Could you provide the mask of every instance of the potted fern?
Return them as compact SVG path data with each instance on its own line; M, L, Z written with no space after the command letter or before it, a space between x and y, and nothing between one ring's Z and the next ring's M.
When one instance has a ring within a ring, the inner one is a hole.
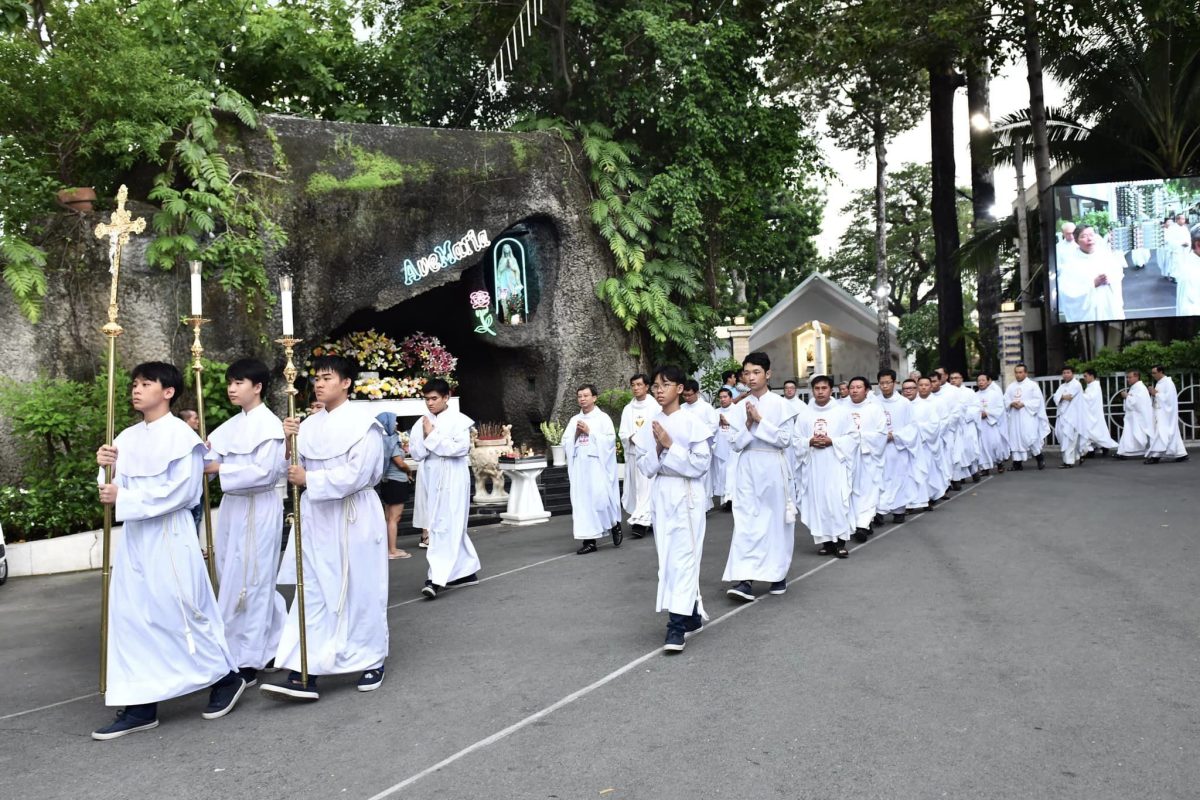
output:
M561 442L564 431L564 426L558 422L552 421L545 421L540 424L540 429L547 443L550 447L552 455L552 466L566 466L565 452Z

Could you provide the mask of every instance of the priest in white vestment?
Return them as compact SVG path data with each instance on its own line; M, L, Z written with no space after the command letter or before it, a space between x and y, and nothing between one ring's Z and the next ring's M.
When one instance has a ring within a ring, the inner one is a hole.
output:
M938 402L932 393L932 378L923 376L917 380L917 398L912 401L912 416L920 436L920 443L914 452L915 472L926 475L924 488L918 486L918 505L913 508L931 507L944 498L949 487L949 480L942 466L944 462L943 448L945 444L942 434L943 421L938 409Z
M1178 394L1172 379L1166 375L1162 367L1157 365L1151 368L1151 376L1155 383L1154 387L1150 389L1154 408L1154 432L1146 454L1146 463L1158 463L1163 458L1176 461L1186 460L1188 455L1182 439L1179 419Z
M976 376L977 398L979 407L980 465L986 473L994 468L999 472L1005 471L1005 463L1011 453L1007 441L1007 424L1004 411L1005 405L1003 395L998 384L987 373L981 372Z
M302 682L298 598L289 611L275 660L277 666L292 671L285 683L262 685L262 692L273 699L311 701L318 700L316 676L362 671L358 684L359 691L372 691L381 685L389 646L387 548L388 529L379 497L374 489L383 475L383 428L368 409L349 403L349 392L357 372L353 364L339 355L315 358L312 369L314 392L325 407L299 422L292 417L284 421L285 435L296 434L300 464L288 467L288 482L306 488L300 499L308 683ZM295 540L290 539L280 572L280 583L295 583Z
M676 366L661 367L654 376L655 396L661 410L635 434L640 454L637 468L654 479L651 488L651 507L658 563L658 589L655 612L668 611L667 635L664 644L664 652L678 652L684 650L686 634L699 629L707 618L700 593L699 582L706 523L706 512L710 504L705 476L710 464L710 430L700 416L680 409L684 375Z
M1154 413L1153 400L1146 385L1141 379L1140 372L1135 369L1126 373L1127 389L1122 392L1124 398L1123 405L1124 415L1122 431L1118 445L1117 458L1145 458L1154 434Z
M921 434L912 416L911 403L897 390L895 372L889 369L878 373L879 396L876 403L883 412L886 424L887 438L884 454L884 464L878 509L879 514L892 514L894 523L903 523L908 508L924 507L928 499L919 488L924 486L927 480L915 458L915 452L921 445Z
M1104 400L1097 374L1094 370L1088 369L1083 373L1084 400L1086 405L1088 427L1084 449L1089 452L1096 448L1100 448L1102 454L1117 447L1117 443L1110 435L1106 416L1104 412Z
M476 585L481 564L467 530L470 501L471 479L468 458L470 447L470 430L475 421L448 405L449 388L444 380L434 379L426 383L423 392L428 413L415 423L410 435L410 453L419 465L416 493L424 496L421 519L414 516L413 526L430 531L430 542L427 550L428 572L422 594L433 600L445 586Z
M226 371L229 399L242 410L209 434L206 473L217 476L223 495L216 527L214 545L219 588L218 601L224 619L226 639L241 674L250 687L256 684L258 671L275 657L287 612L285 600L276 588L283 526L283 494L277 487L286 480L287 463L283 427L279 418L261 401L271 376L265 363L250 358L233 362Z
M1100 242L1100 237L1091 225L1081 225L1075 230L1080 251L1065 264L1058 267L1057 278L1060 312L1067 323L1105 320L1124 320L1125 316L1122 286L1125 264L1124 256L1113 251Z
M769 582L771 594L784 594L794 548L795 494L786 451L790 447L795 407L769 390L770 361L764 352L750 353L743 362L743 378L750 390L749 395L726 415L736 434L733 446L738 455L738 464L733 480L733 503L734 529L728 557L722 580L734 583L727 591L728 596L747 601L754 600L752 585L755 580Z
M1191 235L1185 215L1177 215L1172 223L1164 229L1164 246L1162 250L1164 257L1161 267L1162 276L1168 279L1177 280L1184 260L1191 252Z
M931 377L931 393L929 397L940 419L941 453L938 465L943 474L949 491L958 491L961 487L961 482L955 477L956 467L961 460L963 452L961 433L961 412L954 389L948 382L943 382L936 371Z
M869 382L865 377L857 376L849 381L850 403L844 407L857 432L858 442L854 466L854 475L851 505L855 524L854 539L862 543L872 534L872 525L883 521L876 519L884 469L884 452L888 439L887 423L882 408L869 398L870 388Z
M1072 368L1066 366L1062 371L1062 381L1052 397L1056 405L1055 435L1059 442L1063 461L1059 468L1073 468L1083 454L1089 428L1088 411L1081 384L1075 376Z
M632 538L640 538L651 530L650 485L652 479L644 475L636 466L640 454L633 438L659 410L657 403L648 395L650 385L648 377L641 372L631 377L630 384L633 398L622 411L618 432L624 452L625 478L622 494L622 505L627 514Z
M799 491L801 519L808 528L821 554L848 558L847 544L853 532L854 520L851 504L854 465L859 445L858 431L843 406L832 398L832 381L826 376L820 375L813 378L810 385L812 396L807 406L807 413L798 415L794 423L793 448L798 477L803 483Z
M1023 470L1024 461L1031 457L1036 458L1038 469L1044 469L1045 461L1042 451L1045 439L1050 432L1043 394L1037 383L1029 378L1024 364L1017 364L1014 369L1015 380L1005 389L1005 402L1008 431L1007 438L1015 471Z
M1200 316L1200 237L1190 240L1189 252L1180 257L1175 275L1176 285L1176 316L1186 317L1191 316Z
M980 418L980 406L976 393L964 385L964 377L961 372L955 371L950 374L951 385L956 391L959 413L960 446L961 450L956 465L956 479L962 481L970 478L975 482L979 482L980 442L979 428Z
M616 458L616 431L608 414L596 407L597 394L594 385L586 384L576 392L580 411L568 421L561 440L566 455L571 497L573 537L583 542L576 554L586 554L597 551L597 541L612 532L614 545L619 547L622 539L620 527L621 516Z
M204 446L195 431L170 412L170 405L182 390L182 376L173 365L150 361L132 370L132 404L144 420L118 433L112 446L102 446L97 452L100 502L113 506L114 520L124 523L123 534L115 545L110 576L106 647L107 690L102 701L109 706L125 706L112 723L93 732L93 739L106 740L157 727L157 703L211 686L209 707L202 716L211 719L228 714L246 686L226 643L223 620L202 558L190 509L201 501ZM113 468L112 482L107 482L104 467Z

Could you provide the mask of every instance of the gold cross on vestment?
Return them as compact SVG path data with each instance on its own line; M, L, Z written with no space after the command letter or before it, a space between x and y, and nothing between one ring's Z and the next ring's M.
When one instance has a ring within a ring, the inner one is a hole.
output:
M105 332L111 335L119 335L121 327L117 323L117 291L121 254L124 246L127 242L131 233L141 233L145 230L146 218L131 219L131 214L125 207L128 193L127 188L123 183L117 193L117 209L112 213L109 223L99 223L94 230L97 239L109 238L111 284L109 309L108 313L109 321L105 328Z

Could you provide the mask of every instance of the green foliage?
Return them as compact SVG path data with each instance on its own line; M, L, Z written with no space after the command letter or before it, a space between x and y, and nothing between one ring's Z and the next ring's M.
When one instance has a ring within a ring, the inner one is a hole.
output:
M206 431L211 431L224 422L239 413L239 409L229 401L225 376L229 364L202 357L201 362L204 368L203 375L203 393ZM195 397L195 371L191 369L190 366L184 370L184 381L186 390L191 394L191 402L194 409ZM177 401L176 409L184 407Z
M11 383L0 387L0 413L8 422L19 443L26 470L20 485L0 487L0 512L10 538L37 539L72 533L98 527L102 513L95 487L95 450L105 439L107 377L102 374L91 383L45 378L26 383ZM116 375L115 431L119 431L137 420L128 400L130 382L126 372Z
M1068 364L1079 373L1086 369L1093 369L1100 375L1125 372L1131 369L1139 370L1144 379L1149 378L1151 366L1162 365L1166 371L1200 371L1200 335L1190 340L1174 340L1167 344L1151 341L1143 341L1132 344L1119 351L1104 347L1091 361L1077 360L1068 360Z
M555 446L560 445L565 430L563 425L556 421L544 421L540 423L539 428L545 439L548 445Z
M742 366L741 362L731 356L718 359L711 359L702 367L703 373L699 381L702 392L709 400L715 402L717 393L723 383L722 378L722 373L732 370L740 373Z
M1084 214L1077 224L1081 226L1092 226L1101 237L1106 236L1111 230L1113 226L1113 219L1111 214L1107 211L1099 211L1093 210Z
M310 176L306 189L309 195L318 195L338 190L353 191L372 191L403 185L407 179L427 180L433 171L432 165L426 162L405 164L380 153L368 151L344 139L335 144L335 155L350 158L354 169L346 178L339 178L328 172L315 172Z

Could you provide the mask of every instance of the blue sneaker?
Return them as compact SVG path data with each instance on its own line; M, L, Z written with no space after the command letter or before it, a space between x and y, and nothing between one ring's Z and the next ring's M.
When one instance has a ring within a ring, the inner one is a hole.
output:
M371 669L364 671L357 683L357 687L358 691L363 692L373 691L379 688L383 682L385 671L384 666L382 665L377 668Z
M769 589L769 593L772 595L782 595L786 593L787 589L787 582L786 579L778 581L772 583Z
M97 740L108 740L118 738L128 734L153 729L159 725L157 718L142 718L129 715L124 709L117 712L115 720L110 724L92 732L92 739Z
M247 681L237 673L230 673L211 687L209 703L201 716L208 720L220 718L231 712L247 687Z
M728 589L726 593L728 596L747 601L751 601L756 600L752 589L752 585L750 581L741 581Z
M685 646L685 637L684 633L681 629L670 627L667 632L666 638L663 647L664 652L669 653L680 652L684 650Z

